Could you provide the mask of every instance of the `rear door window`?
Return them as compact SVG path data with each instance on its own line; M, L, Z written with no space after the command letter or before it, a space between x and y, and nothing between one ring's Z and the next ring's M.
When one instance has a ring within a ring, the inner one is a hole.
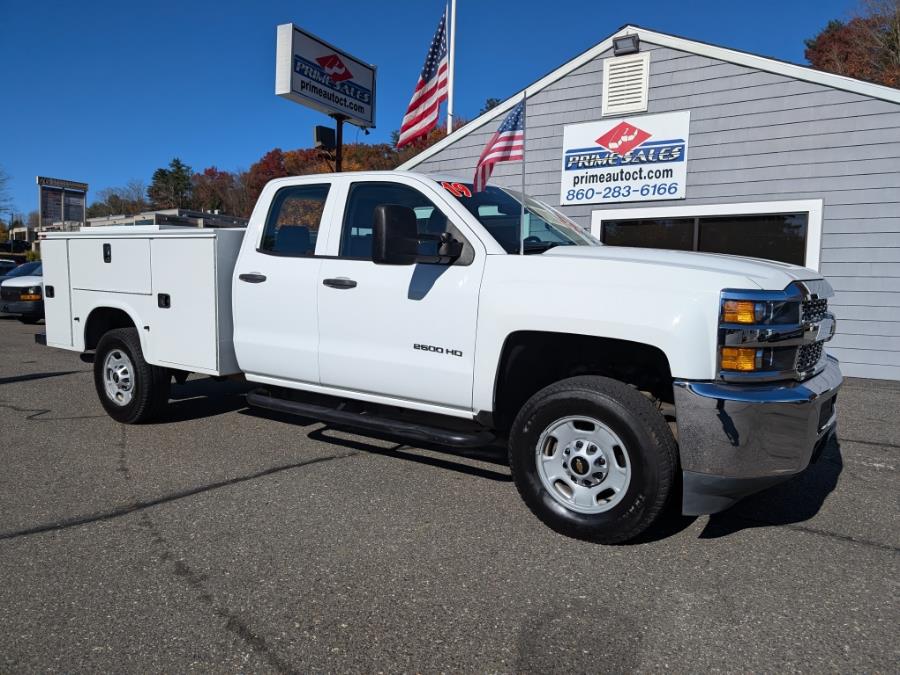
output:
M314 255L322 218L330 186L326 184L287 186L277 192L268 215L260 246L260 251L271 254L298 257L306 257Z

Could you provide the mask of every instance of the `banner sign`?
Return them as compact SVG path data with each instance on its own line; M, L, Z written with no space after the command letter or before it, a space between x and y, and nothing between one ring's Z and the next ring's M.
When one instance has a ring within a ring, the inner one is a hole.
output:
M365 128L373 128L375 121L375 100L376 68L357 59L292 24L282 24L277 27L275 94L331 115L344 115L350 123Z
M685 198L687 157L690 117L690 110L670 113L645 115L565 126L564 132L560 205L567 205L681 199Z

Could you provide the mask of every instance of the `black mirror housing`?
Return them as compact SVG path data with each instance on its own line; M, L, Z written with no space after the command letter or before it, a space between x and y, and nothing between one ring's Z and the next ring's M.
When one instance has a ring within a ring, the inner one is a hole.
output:
M392 204L382 204L375 207L373 229L373 260L376 264L407 265L418 263L449 264L462 255L464 245L447 231L439 235L418 233L416 213L411 207ZM419 255L419 245L421 241L438 241L437 255Z
M409 265L417 262L418 254L418 236L415 212L412 208L394 204L384 204L376 206L374 213L373 234L373 260L376 264Z

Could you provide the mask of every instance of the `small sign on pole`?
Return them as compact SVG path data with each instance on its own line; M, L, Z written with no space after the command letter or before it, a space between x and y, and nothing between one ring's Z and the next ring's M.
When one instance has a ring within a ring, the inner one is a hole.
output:
M282 24L277 27L275 94L323 112L328 115L363 128L373 128L375 124L375 103L376 67L360 60L292 24Z

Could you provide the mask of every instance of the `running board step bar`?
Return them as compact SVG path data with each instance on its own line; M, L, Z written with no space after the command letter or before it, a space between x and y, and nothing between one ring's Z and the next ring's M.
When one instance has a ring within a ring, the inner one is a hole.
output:
M275 397L266 389L256 389L245 395L248 405L281 413L291 414L345 427L388 435L425 443L462 448L475 448L487 445L495 440L495 436L487 430L473 431L453 430L406 421L388 417L337 409L333 407Z

